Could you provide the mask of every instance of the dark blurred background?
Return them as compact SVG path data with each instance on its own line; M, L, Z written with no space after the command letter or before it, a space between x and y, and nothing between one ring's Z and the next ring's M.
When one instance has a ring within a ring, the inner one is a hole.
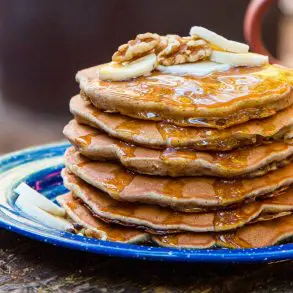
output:
M56 140L62 138L62 127L69 120L68 102L70 97L79 91L75 81L75 72L80 69L109 61L113 53L119 45L135 37L136 34L149 31L161 34L173 33L187 36L191 25L202 25L233 40L243 41L243 19L249 0L147 0L85 0L1 0L0 6L0 153L26 146ZM292 15L290 11L293 0L284 0L278 5L273 6L265 18L263 28L264 40L272 54L290 61L293 55L289 35L292 39Z

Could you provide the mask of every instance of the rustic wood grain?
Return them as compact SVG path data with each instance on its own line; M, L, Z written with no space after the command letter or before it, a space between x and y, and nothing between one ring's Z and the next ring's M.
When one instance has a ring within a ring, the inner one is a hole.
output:
M261 293L270 292L293 292L293 280L292 276L293 270L292 262L282 262L271 264L240 265L168 263L127 260L96 255L57 247L32 240L4 230L0 230L0 292L99 292L103 293L142 292L146 293L151 292L157 293L170 292L215 293L226 292L232 293L257 292Z

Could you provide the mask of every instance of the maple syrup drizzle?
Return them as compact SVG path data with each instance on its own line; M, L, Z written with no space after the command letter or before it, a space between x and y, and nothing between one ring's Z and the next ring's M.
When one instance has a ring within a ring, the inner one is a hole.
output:
M244 205L238 208L229 210L221 211L216 212L215 215L214 222L214 226L216 231L225 230L228 228L232 228L238 226L242 223L244 224L251 220L253 218L261 211L262 205L261 203L257 202L252 202L254 203Z
M218 199L221 205L225 205L230 203L232 201L237 201L242 198L245 190L242 180L215 180L213 184L213 188L215 193L215 195Z
M257 188L262 188L266 181L262 182L262 177L259 178L243 180L227 180L217 179L206 182L208 188L211 183L216 197L221 205L225 206L233 202L236 202L242 199L245 195L253 187L254 182L260 186ZM107 177L103 179L102 183L111 191L117 193L117 195L130 184L136 175L132 172L126 171L121 166L107 173L105 171L103 175L107 174ZM193 178L180 178L176 179L170 179L165 182L162 190L162 194L168 197L184 198L184 188L188 182L192 181L196 182L201 179ZM272 173L267 173L265 180L273 184L276 184L282 180L286 180L291 177L293 167L293 163L281 169L279 169ZM83 161L77 164L79 167L83 167L88 164L92 164L91 162ZM248 182L251 187L247 187Z
M123 122L116 127L115 130L117 133L121 133L127 136L136 136L141 134L143 129L145 125L145 122L137 120L125 120L127 121Z
M233 68L225 72L217 72L206 76L198 77L189 75L183 76L177 76L169 74L162 74L158 72L153 72L150 76L138 78L130 82L104 82L100 81L100 87L111 87L121 93L126 93L130 91L138 96L139 100L142 100L162 103L162 106L169 105L176 105L183 109L187 107L191 104L198 106L211 107L233 103L237 100L242 99L248 100L252 97L258 96L262 97L267 94L281 94L287 91L288 78L277 69L272 67L263 67L264 72L269 71L276 74L278 71L278 76L263 75L259 67L255 68L242 67L237 69Z
M184 127L180 127L170 124L162 122L154 123L158 131L161 135L163 143L174 147L189 147L193 149L202 150L226 151L242 146L258 143L267 140L281 131L285 132L286 121L288 121L292 115L293 109L292 107L278 113L278 119L274 116L262 120L250 122L230 128L220 130L204 128ZM115 127L111 126L112 114L104 113L100 111L93 110L91 114L96 113L95 115L103 124L110 124L110 127L117 133L118 137L132 141L133 141L133 136L142 136L146 141L149 135L151 140L151 135L146 132L145 125L145 121L129 119L121 123ZM253 133L260 133L260 137L254 137ZM238 132L238 136L234 134Z
M189 221L194 217L201 217L204 215L198 214L194 215L176 212L172 212L171 210L145 205L119 202L112 199L100 193L96 193L95 190L86 183L73 175L69 180L75 185L82 189L82 193L88 193L86 197L97 199L98 209L112 213L113 215L117 214L138 219L146 220L157 224L166 225L184 223L194 223L193 221ZM257 202L242 207L238 209L229 211L225 211L217 215L218 217L222 217L222 219L218 219L220 222L215 219L214 226L217 231L224 230L226 226L237 225L246 223L252 216L258 214L262 204ZM222 242L225 241L231 245L233 239L233 245L245 245L243 243L239 244L239 237L235 234L228 233L223 235L219 238ZM201 222L197 222L197 225L201 226ZM229 240L229 235L234 236ZM104 196L106 199L106 203L103 199ZM100 206L99 202L103 202ZM101 196L101 201L99 198ZM236 242L237 239L238 244Z
M226 72L218 72L203 77L187 76L178 76L153 72L150 76L138 78L134 80L125 82L111 82L99 81L99 86L102 91L105 88L112 88L117 94L124 95L130 95L134 98L144 103L153 103L154 107L150 112L144 111L143 107L136 107L135 111L131 108L125 109L120 107L119 110L122 114L142 119L161 120L169 119L177 124L201 127L223 128L255 118L263 118L272 115L281 108L285 108L285 105L278 108L277 104L272 108L256 106L252 107L245 106L234 113L220 116L216 115L200 116L200 112L204 109L211 109L231 105L236 102L268 97L274 95L282 95L288 92L289 88L288 76L280 70L272 66L263 66L263 68L236 68L231 69ZM184 113L192 109L198 113L197 117L181 116L176 117L174 113L170 118L165 108L169 106L176 107ZM288 100L286 106L289 106Z
M170 197L182 198L185 185L186 184L184 179L180 178L177 180L169 180L165 183L163 187L162 194L166 195Z
M117 141L115 144L121 152L122 157L126 158L130 158L135 157L135 154L136 146L120 141Z
M130 172L131 171L126 171L121 168L117 168L111 171L112 172L107 173L107 177L103 180L102 184L108 189L112 192L114 192L118 195L116 196L119 197L119 193L123 191L123 189L129 185L135 176L136 175Z
M243 239L239 237L238 238L237 232L226 232L228 233L220 234L215 234L215 238L217 243L218 243L222 246L234 248L252 248L252 246L250 243Z
M92 140L93 138L98 136L98 134L88 134L86 135L80 136L75 139L75 143L80 146L82 147L86 147L90 145L92 142Z

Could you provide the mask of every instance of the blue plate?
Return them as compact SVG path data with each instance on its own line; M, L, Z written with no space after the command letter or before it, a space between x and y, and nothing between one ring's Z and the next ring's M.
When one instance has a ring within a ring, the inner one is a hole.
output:
M60 176L60 172L63 166L63 156L65 149L69 146L67 143L61 142L61 143L46 145L27 149L0 157L0 226L6 229L20 234L26 236L58 246L62 246L74 249L112 256L115 256L148 260L195 262L231 262L235 263L246 262L262 262L280 260L293 259L293 244L278 245L264 248L250 249L207 249L201 250L193 249L174 249L149 246L123 244L106 241L102 241L68 233L45 227L40 223L29 218L20 210L15 205L15 201L17 197L13 190L21 182L25 182L49 198L54 201L55 197L66 192L66 188L64 187Z

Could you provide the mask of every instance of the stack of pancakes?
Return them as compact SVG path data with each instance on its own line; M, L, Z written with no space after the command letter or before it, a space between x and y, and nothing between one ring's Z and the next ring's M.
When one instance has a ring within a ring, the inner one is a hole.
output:
M182 76L154 71L149 75L126 81L113 82L99 80L97 66L78 72L77 77L82 92L70 100L70 110L74 117L64 129L64 134L72 144L65 154L65 168L62 172L64 183L71 193L59 197L58 201L66 210L71 219L83 227L82 232L88 236L106 240L131 243L152 241L161 246L196 248L205 248L214 246L231 247L257 247L271 245L293 234L293 184L293 147L291 143L293 131L293 92L288 72L277 66L266 65L259 67L237 67L224 72L216 72L200 77L186 75Z

